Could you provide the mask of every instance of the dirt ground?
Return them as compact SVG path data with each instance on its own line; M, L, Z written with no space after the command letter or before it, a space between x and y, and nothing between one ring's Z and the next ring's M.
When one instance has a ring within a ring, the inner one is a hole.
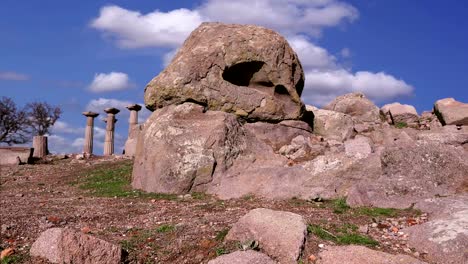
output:
M345 227L352 232L358 232L377 241L378 245L372 248L382 251L412 255L424 260L424 254L416 252L406 246L405 226L427 221L427 217L413 210L398 211L390 217L379 212L350 209L335 201L306 201L295 199L283 201L270 201L249 196L234 200L222 201L201 193L182 196L133 194L127 185L131 175L131 160L94 158L86 161L79 161L72 159L56 160L45 164L25 165L0 168L0 182L1 220L0 249L13 248L16 252L1 263L47 263L47 261L30 257L28 253L32 244L42 231L52 227L66 227L98 237L107 241L121 245L128 253L127 263L205 263L219 255L238 250L239 244L232 242L224 242L223 239L230 227L242 216L252 209L260 207L293 212L302 215L311 226L319 226L336 236ZM123 165L126 183L124 195L96 191L88 179L93 172L99 171L111 174ZM299 263L311 263L308 256L313 255L317 256L321 249L339 242L311 231L308 236L304 251ZM88 183L88 188L83 188Z

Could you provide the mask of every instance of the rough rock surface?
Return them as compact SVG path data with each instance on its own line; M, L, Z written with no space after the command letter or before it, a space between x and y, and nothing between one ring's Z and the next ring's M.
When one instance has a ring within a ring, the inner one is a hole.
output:
M459 127L452 125L447 125L442 127L420 132L417 136L418 139L421 140L437 142L444 144L455 145L463 145L468 144L468 126Z
M438 198L428 199L417 203L415 207L426 212L430 212L431 220L423 224L410 227L406 231L409 235L409 245L413 247L420 252L427 252L427 259L436 263L456 264L461 263L468 263L468 253L467 249L468 243L468 195L464 194L445 198Z
M416 110L414 106L403 104L398 103L396 102L397 103L388 104L383 106L380 111L385 115L389 115L392 122L392 124L396 124L400 123L411 124L418 123L419 119L419 117Z
M339 141L343 141L350 138L354 135L354 123L350 115L339 112L327 110L317 109L313 111L314 115L314 133L325 137L325 138Z
M121 263L122 257L122 249L118 246L97 238L67 229L59 228L50 228L42 233L39 237L33 244L30 251L31 256L40 257L44 258L53 263L67 264L78 263L89 264L100 263L107 264L116 263Z
M259 26L212 23L203 23L196 29L192 33L175 56L170 65L148 84L145 91L145 105L152 110L173 104L178 104L189 101L205 105L210 110L218 110L236 114L247 119L254 120L279 121L287 119L300 119L306 109L300 99L304 84L304 75L302 67L295 52L291 48L285 38L273 31Z
M232 165L234 159L246 148L246 144L243 140L241 127L235 115L217 111L209 111L205 112L202 106L192 103L185 103L177 106L173 105L155 111L148 120L139 138L134 165L132 187L151 192L178 193L185 193L195 189L199 186L211 182L215 168L223 172Z
M322 108L326 110L330 110L347 114L351 116L356 120L362 122L381 123L380 111L378 107L361 93L351 93L340 96L336 98L329 104Z
M363 136L359 136L354 139L349 140L344 143L345 149L345 154L350 157L354 157L358 159L360 159L368 157L372 152L372 143L369 138Z
M33 149L31 148L19 147L0 147L0 165L18 165L22 163L27 163L31 160L32 156Z
M427 142L419 141L414 144L388 147L383 150L381 156L383 175L376 180L366 184L357 184L351 190L354 192L349 195L353 201L370 201L372 206L381 207L406 208L423 199L433 197L450 195L463 191L467 183L466 173L468 172L468 153L462 149L453 146ZM360 198L354 197L359 195L364 196ZM353 206L359 206L359 204L353 204Z
M244 242L250 240L254 240L259 242L259 248L271 257L281 263L287 264L292 263L296 264L304 245L307 233L307 227L305 221L302 216L289 212L277 211L261 208L252 210L242 217L238 221L227 234L226 240L232 240Z
M468 104L457 101L453 98L447 98L436 101L434 105L434 111L437 116L442 124L443 125L468 125Z
M396 255L391 254L370 249L363 246L335 246L327 248L320 253L318 258L317 264L385 264L425 264L426 262L421 261L409 256L400 254Z
M238 251L228 254L220 256L208 262L208 264L275 264L276 262L266 255L262 253L251 250L246 251Z

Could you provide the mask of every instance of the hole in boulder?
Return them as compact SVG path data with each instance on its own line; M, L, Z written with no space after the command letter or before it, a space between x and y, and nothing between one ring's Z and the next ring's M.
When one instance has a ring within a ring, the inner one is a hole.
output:
M274 89L275 94L281 95L285 95L289 96L289 93L285 86L281 85L277 85L276 87L275 85L275 91Z
M248 62L242 62L231 66L226 68L222 75L223 79L235 85L240 86L249 86L254 75L262 69L264 62L258 61L250 61ZM265 81L264 79L260 81L256 81L257 84L262 84L266 86L272 87L273 85L269 80Z

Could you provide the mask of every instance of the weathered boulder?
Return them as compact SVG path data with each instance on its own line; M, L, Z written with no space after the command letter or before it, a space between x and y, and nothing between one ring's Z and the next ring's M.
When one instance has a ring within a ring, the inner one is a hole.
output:
M468 126L459 127L452 125L447 125L442 127L420 132L417 136L418 139L421 140L437 142L444 144L457 145L463 145L468 144Z
M175 56L170 65L148 84L145 91L145 103L147 108L152 110L174 104L178 104L189 101L205 105L210 110L219 110L234 114L250 120L279 121L287 119L301 119L305 108L300 99L304 84L304 74L296 53L292 50L285 38L273 31L259 26L215 23L203 23L193 31Z
M416 110L413 106L405 104L401 104L397 102L394 103L385 105L379 110L386 116L389 116L392 122L392 124L396 125L400 123L401 124L417 124L419 121L419 117Z
M287 263L296 264L304 245L307 233L307 227L305 221L302 216L290 212L278 211L262 208L252 210L242 217L238 221L227 234L226 240L243 241L254 240L259 242L259 248L271 257L280 263L289 264Z
M339 141L343 141L350 138L354 135L354 123L350 115L345 114L340 112L333 111L320 109L313 110L314 116L314 133L322 136L328 139L331 139Z
M274 261L271 258L264 254L253 250L246 251L238 251L228 254L220 256L208 262L208 264L274 264L278 263Z
M186 193L201 185L211 182L215 168L222 172L231 166L234 160L246 147L246 143L243 138L242 128L235 115L217 111L209 111L205 112L202 106L192 103L185 103L181 105L173 105L159 109L152 114L146 123L139 137L134 165L132 187L150 192L177 193Z
M33 244L30 250L31 256L44 258L53 263L67 264L78 263L88 264L101 263L106 264L121 263L122 259L122 251L121 247L89 235L62 228L52 228L43 232Z
M434 105L434 111L437 116L442 124L443 125L468 125L468 104L457 101L453 98L447 98L436 101Z
M322 108L326 110L330 110L343 113L352 116L355 120L359 122L363 122L380 123L381 121L380 112L378 107L363 94L358 92L338 96L330 103Z
M427 252L426 258L435 263L444 263L449 264L468 263L468 253L467 249L468 243L468 196L465 194L444 198L433 198L422 201L416 204L414 207L430 213L430 221L423 224L410 227L404 230L409 234L409 245L414 248L419 252Z
M357 184L351 190L355 193L349 194L354 206L368 206L369 204L358 204L359 201L370 201L372 206L380 207L407 208L420 200L437 196L444 196L453 194L461 191L467 185L466 174L468 170L468 153L462 149L457 147L429 142L419 141L414 144L386 147L381 153L381 158L383 174L376 180L370 183L364 184ZM355 196L363 196L359 198Z
M387 264L424 264L427 263L409 256L400 254L394 255L387 253L370 249L366 247L362 246L356 246L335 246L329 247L325 250L319 253L319 258L317 264Z

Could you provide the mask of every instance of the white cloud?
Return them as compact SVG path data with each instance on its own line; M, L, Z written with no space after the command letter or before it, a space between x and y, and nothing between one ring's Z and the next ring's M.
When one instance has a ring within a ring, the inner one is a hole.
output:
M381 101L399 97L411 95L413 91L413 87L405 82L383 72L375 73L364 71L360 71L353 74L343 69L324 71L310 70L306 71L306 83L303 95L303 100L307 103L321 106L327 104L337 96L343 94L358 91L362 92L368 96L371 100L377 101Z
M340 54L343 58L347 58L351 57L351 50L348 48L344 48L340 51Z
M303 33L318 35L324 27L334 26L346 21L353 21L358 18L359 14L356 8L351 5L339 1L331 0L326 1L322 0L299 1L295 0L239 0L235 1L229 0L209 0L193 10L183 8L165 12L157 10L146 14L112 5L101 8L99 16L91 21L91 26L103 32L107 36L117 41L119 46L125 48L158 47L178 47L199 24L205 21L221 21L227 23L255 24L275 29L287 35Z
M102 31L108 36L114 38L121 47L128 48L136 48L153 46L162 47L174 47L180 45L192 30L198 26L203 20L200 14L196 10L182 9L173 10L169 12L161 12L157 10L147 14L142 14L137 11L132 11L114 5L101 8L99 16L91 22L91 26Z
M125 107L128 105L133 104L132 102L124 100L112 99L105 98L101 98L97 99L94 99L90 101L87 105L85 109L85 111L91 111L95 112L100 113L102 114L105 108L109 108L113 107L118 109L122 112L120 113L126 113L124 112L128 110Z
M385 72L374 73L369 71L362 71L354 73L325 49L313 43L311 38L319 36L324 28L336 26L348 22L352 22L360 16L357 9L351 5L337 0L206 0L194 10L180 9L164 12L158 10L145 14L115 6L107 6L102 8L98 17L92 21L91 26L114 38L120 47L130 48L151 47L157 47L172 48L163 57L163 62L165 66L169 63L178 48L193 29L197 27L202 21L218 21L228 23L255 24L274 29L287 37L291 45L298 54L304 69L306 80L303 96L304 102L320 106L327 103L337 96L348 92L361 91L374 100L378 101L391 99L412 94L414 87ZM343 59L349 58L351 54L349 49L345 48L340 51L338 56Z
M7 71L0 71L0 80L17 81L24 81L29 80L29 76L27 75L15 72Z
M89 90L96 93L101 92L105 92L122 90L129 89L136 86L132 83L131 83L127 74L120 72L111 72L109 73L103 73L95 74L94 78L92 82L88 87Z
M71 126L71 125L66 122L58 120L57 120L53 126L52 125L51 130L52 134L59 134L63 133L68 134L84 134L84 127L79 127L79 128Z
M81 153L83 148L83 144L79 145L76 142L76 140L69 139L63 136L52 134L54 135L48 135L48 147L50 152L56 154Z

